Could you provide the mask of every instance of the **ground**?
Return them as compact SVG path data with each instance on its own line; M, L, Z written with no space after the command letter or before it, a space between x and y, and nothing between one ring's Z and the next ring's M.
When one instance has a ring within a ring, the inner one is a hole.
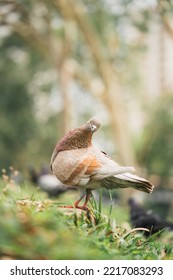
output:
M136 260L151 259L155 260L160 259L173 259L173 233L169 232L165 232L160 235L152 236L146 239L140 231L134 230L130 227L127 208L118 206L111 206L111 202L105 205L101 198L97 203L93 198L91 206L92 211L88 215L83 211L66 210L58 207L59 205L73 201L76 194L68 192L60 197L51 199L37 188L26 182L20 185L16 185L7 178L0 183L0 211L1 215L0 224L0 258L3 259L97 259L134 259Z

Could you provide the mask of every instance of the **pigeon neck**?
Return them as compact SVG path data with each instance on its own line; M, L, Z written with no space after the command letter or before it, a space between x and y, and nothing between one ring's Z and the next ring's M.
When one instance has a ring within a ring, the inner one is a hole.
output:
M64 137L58 144L56 148L57 150L57 152L68 150L84 148L86 148L92 145L92 133L73 133L75 134L71 133L70 134Z

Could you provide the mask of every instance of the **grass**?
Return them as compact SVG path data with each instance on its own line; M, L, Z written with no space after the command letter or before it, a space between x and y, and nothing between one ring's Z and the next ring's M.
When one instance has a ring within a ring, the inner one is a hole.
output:
M0 224L0 258L3 259L133 259L137 260L152 259L173 259L173 233L164 232L161 236L156 235L152 236L147 239L137 230L133 231L128 222L128 212L120 207L105 206L102 202L102 197L98 203L93 198L91 204L92 214L87 216L85 212L62 209L57 206L64 201L69 202L70 200L74 201L75 194L68 193L61 197L61 200L57 199L48 199L45 193L40 192L38 189L27 183L17 186L7 176L3 174L3 179L0 183L0 211L1 215Z

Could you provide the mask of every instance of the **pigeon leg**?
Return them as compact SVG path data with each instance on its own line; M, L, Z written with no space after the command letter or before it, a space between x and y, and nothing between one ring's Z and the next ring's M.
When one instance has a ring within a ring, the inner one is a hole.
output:
M89 189L86 190L86 194L85 203L84 202L83 206L80 207L80 209L88 211L89 209L87 206L88 203L92 195L92 191Z
M81 206L80 208L79 204L81 201L86 195L87 194L83 194L74 204L75 208L81 209Z
M89 207L88 209L87 205L92 195L92 193L90 189L87 189L86 192L87 193L83 195L74 203L74 207L73 205L67 205L61 206L59 207L66 208L71 208L69 209L73 208L80 209L80 210L89 211ZM79 204L84 197L86 197L85 200L84 204L81 206Z
M83 194L79 199L75 201L74 205L68 205L58 206L61 208L69 208L67 209L71 208L69 209L75 208L83 210L89 210L87 209L83 209L87 207L79 206L79 204L81 201L86 195L87 194Z
M88 204L90 197L91 199L92 193L90 189L86 189L86 194L82 195L80 199L76 201L74 205L76 207L74 208L80 209L85 211L89 211L89 207L88 209L87 204ZM86 197L85 200L84 204L81 206L79 206L80 201L84 198L85 197Z

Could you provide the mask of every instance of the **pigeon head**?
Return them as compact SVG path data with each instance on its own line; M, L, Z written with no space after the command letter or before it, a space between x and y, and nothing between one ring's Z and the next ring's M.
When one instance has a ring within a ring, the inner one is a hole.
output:
M58 152L68 150L83 148L86 148L92 145L92 137L93 133L97 131L101 124L98 118L97 117L93 117L83 125L73 130L68 132L60 141L57 145L56 147L56 151Z
M87 123L82 126L84 130L84 133L89 132L89 133L93 133L97 131L101 124L99 119L96 117L92 117Z

